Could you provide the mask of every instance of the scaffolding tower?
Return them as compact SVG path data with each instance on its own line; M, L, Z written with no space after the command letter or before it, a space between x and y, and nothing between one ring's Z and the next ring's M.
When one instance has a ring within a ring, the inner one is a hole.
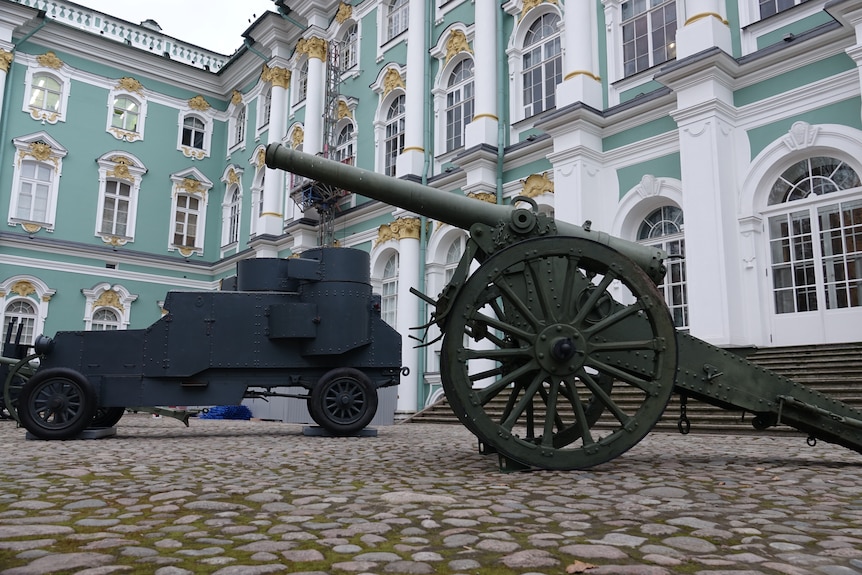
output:
M334 220L338 201L349 192L314 180L305 180L291 191L291 197L303 213L310 209L316 210L319 219L318 232L318 245L323 246L331 246L335 244L334 229ZM331 40L327 52L326 82L324 96L323 127L323 143L321 155L326 158L334 159L337 147L336 125L338 120L338 100L343 71L343 65L340 43Z

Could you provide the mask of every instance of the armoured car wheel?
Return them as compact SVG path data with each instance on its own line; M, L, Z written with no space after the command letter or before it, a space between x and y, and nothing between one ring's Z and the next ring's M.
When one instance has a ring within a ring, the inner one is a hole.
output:
M125 412L125 407L103 407L99 406L96 410L95 414L88 427L93 428L108 428L117 424L123 416Z
M377 393L370 379L361 371L351 368L338 368L326 373L312 389L308 403L309 411L314 421L330 432L337 435L349 435L359 431L368 425L376 413L378 402Z
M580 238L550 237L525 241L492 255L469 277L454 300L446 320L442 347L441 376L447 399L458 417L485 444L509 459L531 467L554 469L586 468L608 461L634 446L658 421L672 392L676 368L676 333L663 299L652 281L634 262L608 246ZM626 390L630 399L623 403L613 391ZM501 399L499 409L491 403L496 398Z
M92 385L79 373L69 368L51 368L38 372L22 387L18 404L18 413L22 425L35 436L42 439L67 439L75 437L91 424L96 408L96 398Z
M2 410L0 410L0 417L5 418L9 418L19 421L17 410L18 400L21 389L26 382L35 371L30 362L38 357L38 354L34 354L21 359L9 369L4 384L2 402Z

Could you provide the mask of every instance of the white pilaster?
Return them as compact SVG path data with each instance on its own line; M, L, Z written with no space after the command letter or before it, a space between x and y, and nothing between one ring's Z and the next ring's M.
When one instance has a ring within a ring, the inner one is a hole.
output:
M423 139L425 111L424 72L427 64L425 40L426 36L426 27L425 20L427 13L425 0L410 0L409 5L406 78L405 127L404 149L396 160L396 176L402 176L410 174L417 175L422 174L425 154Z
M263 205L258 228L262 234L279 236L283 233L284 211L284 180L285 176L283 171L266 168L263 193ZM272 82L271 106L270 119L268 131L268 143L281 143L286 133L287 89L289 82L289 73L287 69L276 67L265 67L262 76L266 81ZM260 249L256 252L258 257L275 257L269 249Z
M465 128L465 149L483 144L496 145L498 137L498 126L499 120L497 106L497 39L497 20L495 11L500 9L493 1L480 1L475 4L474 45L474 116L471 121Z
M310 52L308 63L308 82L306 102L305 131L305 138L303 144L303 152L314 154L322 152L323 120L325 77L325 47L322 54L318 52ZM324 40L314 39L322 42Z
M686 20L683 26L676 31L676 58L679 60L711 48L717 47L727 53L732 55L732 48L729 24L723 12L722 2L718 0L685 0L686 12Z
M556 99L558 108L580 101L598 110L603 109L603 99L602 86L597 67L596 46L594 39L597 22L595 14L595 1L570 1L565 4L564 23L564 39L565 45L563 81L557 88Z
M417 411L419 385L422 379L419 369L419 354L421 350L410 344L408 337L412 328L419 325L419 299L410 292L410 288L416 285L420 274L419 265L419 247L418 230L419 219L414 215L400 217L391 225L402 224L403 231L399 232L399 269L397 303L397 330L402 336L402 364L410 369L410 373L407 377L402 376L398 391L396 410L402 414L409 414Z

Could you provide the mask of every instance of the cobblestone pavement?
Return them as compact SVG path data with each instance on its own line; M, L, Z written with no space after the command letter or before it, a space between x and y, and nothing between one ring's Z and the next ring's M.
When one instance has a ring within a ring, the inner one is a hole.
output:
M862 574L862 454L822 443L809 449L803 438L652 434L622 457L588 471L501 473L494 458L478 455L473 435L458 425L407 424L380 428L377 438L327 438L302 436L302 426L268 422L192 420L190 429L171 419L128 414L119 424L117 437L100 440L56 442L31 441L11 421L0 422L0 575L147 573L161 575L204 573L231 575L278 573L403 573L653 575Z

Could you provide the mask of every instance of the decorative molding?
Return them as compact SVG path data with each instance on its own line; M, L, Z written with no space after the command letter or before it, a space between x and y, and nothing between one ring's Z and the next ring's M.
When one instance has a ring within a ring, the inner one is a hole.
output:
M644 199L660 195L662 185L662 181L651 174L645 174L642 178L639 184L634 189Z
M111 235L105 234L99 234L99 237L102 239L103 243L109 244L113 247L120 247L124 246L129 242L128 238L122 238L118 236Z
M378 234L374 244L376 246L390 240L413 239L418 240L420 236L421 220L416 217L401 217L389 224L383 224L378 229Z
M233 90L231 97L231 102L234 106L238 106L242 103L243 97L242 99L242 94L241 92L237 90Z
M118 139L124 141L129 142L133 142L139 139L141 139L141 135L139 133L121 129L115 127L111 127L108 131Z
M13 53L7 51L1 48L0 49L0 71L7 72L12 64L14 57Z
M338 24L341 24L352 17L352 5L346 3L342 1L340 4L336 13L335 20Z
M115 89L139 94L139 95L143 95L143 85L137 80L131 77L124 77L119 80L115 86Z
M59 59L53 51L49 51L44 54L40 55L36 57L37 62L42 66L56 70L58 70L64 65L63 61Z
M132 182L136 182L135 178L131 173L129 169L129 165L135 165L127 157L118 155L110 158L110 161L115 163L115 167L107 171L106 176L126 180Z
M446 43L446 55L445 62L447 63L456 55L462 52L473 54L473 52L463 31L458 29L454 29L450 33Z
M184 191L188 193L199 195L205 195L207 190L204 187L203 183L198 180L188 177L184 177L181 182L177 184L177 189L180 191Z
M548 171L541 174L533 174L529 176L524 180L521 180L523 187L521 195L532 198L536 197L545 193L554 193L554 182L548 178Z
M308 38L303 38L298 41L296 48L296 53L305 54L310 58L315 58L325 62L326 61L327 47L327 41L322 38L314 36Z
M554 4L557 4L557 0L524 0L520 16L520 20L532 9L546 2Z
M340 120L344 118L354 119L353 113L350 109L346 101L342 100L338 100L337 107L337 119Z
M121 302L119 294L115 291L111 290L106 290L93 302L92 307L94 309L98 307L111 307L122 311L126 310Z
M28 222L21 223L23 229L30 234L38 233L42 228L41 224L37 224Z
M488 203L492 204L496 204L497 199L495 194L487 192L468 192L466 195L471 198Z
M389 68L386 73L383 80L383 95L386 96L394 89L398 88L405 89L405 84L403 78L397 69L393 68Z
M304 129L300 126L296 126L292 132L291 137L291 146L293 149L297 149L303 144L304 140Z
M274 86L285 89L289 88L291 77L291 71L285 68L279 67L270 67L264 63L261 74L261 80L265 82L270 83Z
M239 177L235 169L232 167L228 170L227 179L227 183L231 185L239 183Z
M11 285L10 291L22 297L26 297L36 293L37 291L34 285L30 281L24 280L20 280Z
M32 142L23 153L23 157L31 156L38 161L43 162L48 160L52 160L56 167L57 163L56 160L53 156L53 150L49 145L43 142Z
M819 133L819 127L811 125L803 121L797 121L791 127L786 136L782 137L782 142L792 151L796 151L813 145Z
M256 156L255 163L256 167L259 169L265 166L265 148L261 147L258 151Z
M206 150L203 150L186 146L181 146L181 150L184 156L192 159L201 160L206 157L207 154Z
M188 105L191 109L203 112L208 110L211 108L210 104L206 101L204 97L200 95L198 95L188 100Z

